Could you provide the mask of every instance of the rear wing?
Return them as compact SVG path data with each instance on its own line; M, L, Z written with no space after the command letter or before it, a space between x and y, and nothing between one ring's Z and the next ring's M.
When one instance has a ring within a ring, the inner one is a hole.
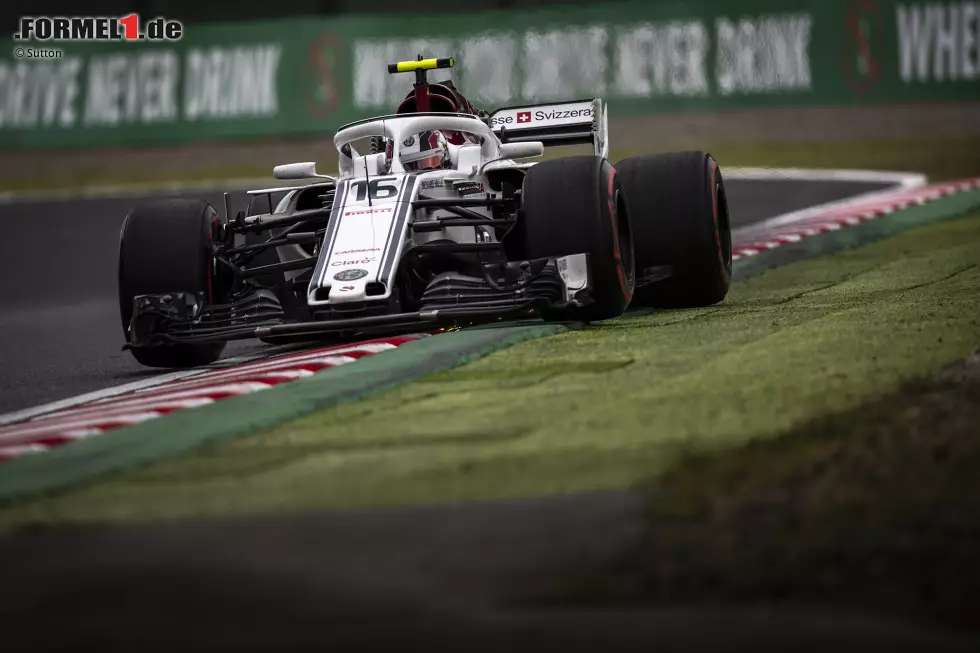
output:
M551 103L501 108L492 113L488 119L490 127L503 143L539 141L545 146L593 144L597 156L607 157L608 153L608 118L606 104L599 98L594 99L559 103Z

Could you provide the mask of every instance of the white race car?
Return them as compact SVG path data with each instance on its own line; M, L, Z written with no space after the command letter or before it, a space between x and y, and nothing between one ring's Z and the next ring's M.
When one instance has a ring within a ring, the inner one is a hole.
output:
M275 167L276 179L308 180L304 185L249 191L250 209L230 217L228 194L223 217L209 203L174 198L137 205L127 215L120 234L119 297L126 346L141 364L158 367L194 367L216 360L229 339L257 338L269 342L339 338L521 318L588 322L616 317L632 306L692 306L718 303L728 292L731 269L731 241L724 184L717 163L704 152L687 152L631 157L614 166L608 162L607 108L600 99L506 108L488 114L475 109L450 82L428 83L426 71L453 66L453 59L422 59L389 65L390 73L415 72L415 83L396 113L340 127L334 138L339 156L338 176L318 174L312 161ZM551 145L591 145L593 154L529 162Z

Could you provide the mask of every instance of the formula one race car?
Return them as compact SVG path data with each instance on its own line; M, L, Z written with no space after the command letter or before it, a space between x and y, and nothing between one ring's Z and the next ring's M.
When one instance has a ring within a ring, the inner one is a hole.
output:
M607 111L601 99L505 108L489 114L477 110L448 82L429 84L426 71L453 66L453 59L420 59L389 65L389 73L415 72L415 83L396 114L350 123L333 137L340 157L338 176L319 175L313 162L276 166L275 178L314 180L304 185L249 191L249 209L231 217L226 193L224 217L206 202L170 198L135 206L125 219L120 235L119 296L126 346L141 364L158 367L194 367L216 360L228 340L254 338L271 343L368 336L520 318L588 322L620 316L629 306L694 306L716 304L727 295L731 269L731 241L724 183L716 162L706 153L688 152L632 157L612 166L607 160ZM592 145L595 154L524 163L551 145Z

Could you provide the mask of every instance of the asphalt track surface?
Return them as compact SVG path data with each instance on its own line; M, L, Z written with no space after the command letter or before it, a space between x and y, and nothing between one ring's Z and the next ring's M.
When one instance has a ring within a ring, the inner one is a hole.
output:
M116 291L118 236L123 218L131 206L142 198L23 201L0 204L0 327L0 415L153 376L161 372L139 366L121 347L123 342ZM799 209L883 188L883 184L840 182L730 180L726 183L733 228ZM225 357L263 351L261 343L233 343L226 349ZM205 199L223 211L223 200L221 192L187 194ZM243 194L234 196L233 212L245 205Z
M20 533L0 538L0 627L9 650L270 651L302 650L547 651L942 651L975 650L973 642L920 629L915 625L853 613L767 605L560 607L542 600L570 573L606 569L643 534L643 500L627 492L510 502L349 511ZM2 405L7 411L146 376L121 351L115 292L115 250L119 225L132 199L32 203L0 206L5 236L0 257L3 304L0 322L0 356L3 366ZM728 193L736 227L789 211L876 189L878 185L731 181Z

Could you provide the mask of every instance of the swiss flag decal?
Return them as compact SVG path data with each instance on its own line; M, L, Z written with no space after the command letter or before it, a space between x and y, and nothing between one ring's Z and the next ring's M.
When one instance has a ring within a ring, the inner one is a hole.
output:
M531 123L531 112L527 111L521 111L523 112L518 112L517 117L517 123Z

